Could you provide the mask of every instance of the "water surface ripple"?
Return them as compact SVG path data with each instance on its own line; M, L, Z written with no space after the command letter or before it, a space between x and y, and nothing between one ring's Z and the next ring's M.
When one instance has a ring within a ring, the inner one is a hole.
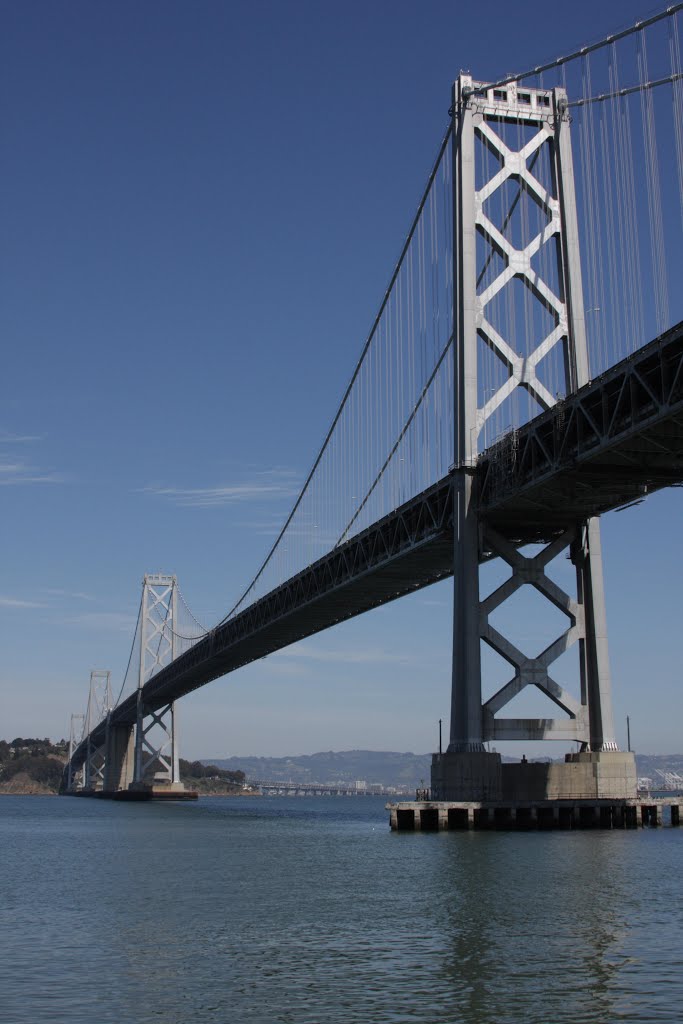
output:
M122 804L72 798L4 797L0 799L0 1021L4 1024L59 1022L111 1024L240 1024L396 1024L575 1024L680 1021L683 1002L683 906L680 883L683 831L664 829L633 832L391 834L382 798L206 799L194 805Z

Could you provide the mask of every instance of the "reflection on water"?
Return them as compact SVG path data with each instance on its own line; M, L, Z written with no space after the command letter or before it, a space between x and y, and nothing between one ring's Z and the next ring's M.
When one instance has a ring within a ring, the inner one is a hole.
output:
M635 832L391 834L381 799L211 799L195 805L122 805L83 800L6 797L0 800L0 907L0 1021L15 1024L49 1021L187 1024L232 1021L361 1024L408 1021L414 1024L540 1024L679 1021L683 988L680 971L682 916L679 882L683 835L672 829Z
M619 990L611 985L618 968L618 946L627 926L616 911L615 880L622 868L620 861L613 865L605 834L503 835L472 834L465 836L443 869L449 884L445 911L451 919L450 957L448 967L449 983L457 998L457 1010L463 1020L500 1022L509 1020L602 1021L618 1019L614 999Z

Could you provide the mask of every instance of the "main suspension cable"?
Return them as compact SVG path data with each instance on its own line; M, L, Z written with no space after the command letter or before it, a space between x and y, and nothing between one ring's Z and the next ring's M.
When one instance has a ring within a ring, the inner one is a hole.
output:
M496 82L473 87L472 92L478 94L485 92L489 89L498 89L515 82L541 74L545 71L557 68L576 59L583 57L651 26L674 15L683 8L683 2L679 2L648 18L637 22L628 28L609 35L598 42L586 45L571 53L535 67L521 74L511 74Z

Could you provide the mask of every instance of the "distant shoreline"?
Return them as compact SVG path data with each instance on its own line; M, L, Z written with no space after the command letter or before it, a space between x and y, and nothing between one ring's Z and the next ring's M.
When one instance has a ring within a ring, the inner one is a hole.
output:
M0 789L0 797L26 796L45 797L56 797L62 794L52 790L47 790L38 792L34 789L27 788L26 790L20 789L11 790ZM199 798L228 797L232 798L255 797L262 798L263 794L259 792L207 792L197 791ZM188 789L192 789L191 785Z

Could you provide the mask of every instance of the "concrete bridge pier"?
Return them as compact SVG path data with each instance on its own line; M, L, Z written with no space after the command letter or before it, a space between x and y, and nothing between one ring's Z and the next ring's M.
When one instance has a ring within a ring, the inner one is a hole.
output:
M105 746L105 759L103 793L110 794L127 789L133 780L134 766L134 726L127 724L112 726L108 724Z
M503 767L500 754L484 751L449 751L442 754L433 754L431 770L431 797L437 800L480 801L501 801L503 794Z

